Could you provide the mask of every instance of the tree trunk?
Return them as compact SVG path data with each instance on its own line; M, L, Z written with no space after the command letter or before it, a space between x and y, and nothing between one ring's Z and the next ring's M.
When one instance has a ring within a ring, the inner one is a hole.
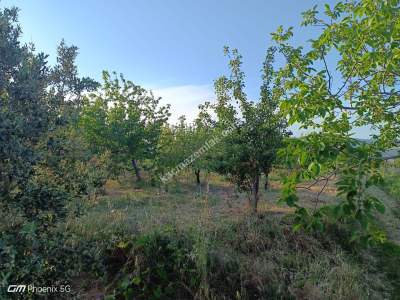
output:
M261 177L257 174L253 182L251 192L251 205L252 213L254 213L254 215L257 211L257 207L259 198L259 177Z
M142 179L140 174L140 170L138 166L137 167L137 163L134 158L133 160L132 158L132 165L135 171L135 173L137 181L141 181Z
M265 174L266 177L264 187L265 191L267 191L269 187L268 174Z
M196 184L199 186L201 184L200 179L200 170L195 170L196 180Z

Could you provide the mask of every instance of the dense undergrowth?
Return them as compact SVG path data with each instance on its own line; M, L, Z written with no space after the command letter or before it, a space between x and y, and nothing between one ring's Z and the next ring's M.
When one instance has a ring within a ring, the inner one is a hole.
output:
M211 218L205 206L218 206L221 202L217 195L210 196L211 202L203 203L204 195L192 198L182 189L172 189L161 198L156 197L156 189L145 185L135 193L116 196L101 196L96 200L71 202L67 207L65 220L56 226L49 226L45 229L36 227L36 223L30 223L17 215L10 220L10 213L3 213L1 225L1 258L8 263L1 266L2 278L10 282L33 282L37 285L69 284L73 287L70 294L58 294L57 298L89 299L95 297L105 297L109 299L396 299L400 291L400 246L390 240L367 248L350 241L352 229L347 225L327 225L325 233L293 231L293 216L278 214L268 211L254 215L241 214L237 216ZM186 207L198 207L186 221L175 211L178 206L184 212ZM25 294L25 298L35 299L39 296ZM40 295L51 300L55 295Z
M400 248L395 244L388 242L378 245L367 251L360 251L356 247L352 248L329 235L310 235L302 233L294 233L291 228L291 218L287 217L281 220L267 215L255 217L246 217L239 221L225 223L212 228L193 227L183 231L178 231L171 226L164 226L152 232L123 238L111 248L107 249L103 262L106 270L106 280L109 285L105 291L109 299L285 299L344 299L395 298L398 293L400 275L397 267L400 260Z
M73 284L72 293L59 297L83 299L101 295L109 299L368 299L396 298L399 293L400 272L397 267L400 262L400 246L390 242L379 244L367 250L349 242L349 234L345 227L331 226L325 234L296 232L292 230L293 219L290 215L280 216L266 213L255 216L247 216L215 222L203 217L182 228L171 222L156 224L143 230L121 223L110 224L110 220L104 219L97 224L91 224L99 216L94 206L78 217L72 213L61 226L50 229L40 237L35 235L35 227L29 228L25 223L18 237L20 247L16 251L7 253L10 264L6 267L15 282L33 282L37 284ZM7 244L7 229L2 227L2 243ZM15 260L11 258L24 254L27 260ZM144 202L135 206L145 207Z

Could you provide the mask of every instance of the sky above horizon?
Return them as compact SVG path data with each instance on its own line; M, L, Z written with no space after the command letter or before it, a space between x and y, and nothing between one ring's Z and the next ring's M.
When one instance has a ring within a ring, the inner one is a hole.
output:
M172 105L172 122L184 113L190 121L197 114L197 105L205 101L214 99L213 82L217 77L227 73L227 58L222 54L225 45L238 49L243 56L243 69L246 75L246 91L250 98L257 99L259 92L261 69L267 47L271 45L270 33L275 31L279 25L294 27L294 45L304 44L318 32L318 28L308 28L300 27L302 12L316 5L322 8L325 3L334 4L333 0L304 0L300 1L286 0L273 1L257 0L247 1L233 0L205 1L161 0L119 0L115 1L91 0L82 1L76 0L63 1L47 0L24 1L20 0L4 0L0 2L1 7L16 6L20 8L19 20L23 31L22 41L35 43L37 51L42 51L50 55L49 62L54 65L57 44L63 39L69 44L74 44L80 48L77 63L81 76L89 76L100 81L102 70L121 72L128 79L149 89ZM360 131L357 135L364 137L366 133Z

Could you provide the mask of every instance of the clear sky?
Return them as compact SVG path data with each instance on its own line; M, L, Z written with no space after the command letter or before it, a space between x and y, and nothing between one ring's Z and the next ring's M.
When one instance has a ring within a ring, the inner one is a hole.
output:
M23 41L34 42L38 50L50 55L49 61L54 64L57 44L64 38L68 44L73 44L79 47L79 56L77 62L80 74L100 80L102 70L116 71L136 83L153 90L155 94L163 97L164 101L172 104L173 120L185 113L190 120L195 116L198 103L214 99L213 88L213 80L227 72L227 60L222 53L224 44L237 49L242 53L247 81L247 93L253 100L258 97L260 81L260 72L266 49L271 44L270 33L276 30L279 25L294 27L294 44L303 44L317 33L319 29L300 27L302 12L316 4L322 8L324 3L335 4L334 0L146 0L64 0L2 0L0 6L16 6L20 8L20 21L23 31Z

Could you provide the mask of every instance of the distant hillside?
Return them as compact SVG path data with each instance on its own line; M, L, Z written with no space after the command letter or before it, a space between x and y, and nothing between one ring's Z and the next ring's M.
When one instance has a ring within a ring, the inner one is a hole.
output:
M396 148L393 148L388 150L383 153L383 158L388 159L390 159L400 157L400 147ZM370 143L373 141L370 139L357 139L360 141L366 143Z
M386 159L393 159L399 157L400 157L400 148L394 148L389 150L388 150L383 153L383 157Z

